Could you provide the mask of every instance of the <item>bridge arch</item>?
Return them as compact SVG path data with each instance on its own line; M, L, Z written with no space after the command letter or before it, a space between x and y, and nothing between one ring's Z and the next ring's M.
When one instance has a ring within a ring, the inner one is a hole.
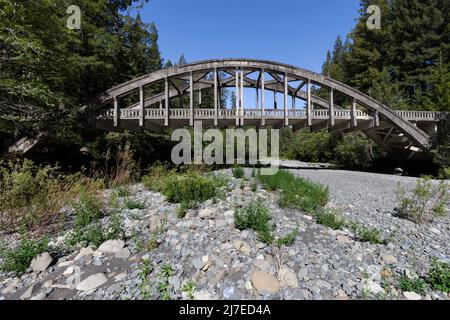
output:
M274 126L291 125L296 129L310 126L313 130L325 128L330 130L361 131L374 140L384 149L399 160L422 159L426 156L430 141L430 136L425 130L432 132L441 115L435 112L399 111L393 110L365 94L343 83L305 69L272 61L247 59L223 59L202 61L160 70L131 80L111 88L102 95L97 106L96 123L99 128L109 130L141 128L157 129L162 126L175 126L192 125L195 119L201 119L211 125L227 126L232 125L270 125ZM214 107L206 110L194 110L194 92L212 88L214 92ZM222 87L236 87L236 108L224 110L220 108L219 94ZM284 110L269 110L265 108L265 91L281 92L284 96ZM253 109L246 109L244 103L243 88L253 88L260 91L260 100ZM184 94L189 94L189 108L170 109L170 99ZM351 110L344 110L335 104L334 99L336 92L350 98L352 105ZM324 99L313 94L312 85L317 85L327 90L329 99ZM120 101L138 91L139 101L121 107ZM162 92L145 97L143 89L154 86L163 87ZM306 101L305 111L294 108L295 98ZM259 74L257 80L248 76L253 73ZM292 97L292 107L288 106L288 96ZM226 78L219 77L219 73L228 74ZM159 108L150 108L159 103ZM267 73L271 79L265 80ZM300 83L293 87L291 83ZM212 79L206 77L212 74Z

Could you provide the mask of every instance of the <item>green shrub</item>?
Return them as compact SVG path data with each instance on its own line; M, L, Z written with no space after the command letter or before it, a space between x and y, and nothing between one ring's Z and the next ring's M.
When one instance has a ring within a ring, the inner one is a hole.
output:
M128 197L130 194L128 187L124 185L120 185L120 186L115 187L114 190L118 196L119 197Z
M232 168L232 173L234 178L243 178L245 176L245 172L243 168L239 166L236 166Z
M20 242L17 247L12 249L6 248L0 248L0 256L3 261L3 263L0 267L1 270L8 272L13 272L19 275L23 274L27 270L30 265L31 261L38 255L46 251L48 246L48 238L44 237L43 239L37 240L30 239L26 235L22 235Z
M345 220L337 215L337 214L331 211L327 210L320 210L316 212L315 217L316 223L317 223L330 228L334 230L339 230L343 228L346 224Z
M162 190L163 184L169 170L166 167L159 163L158 163L153 166L150 169L147 175L145 175L142 179L143 184L144 182L145 187L149 189L157 192L161 192Z
M381 244L386 245L388 242L388 240L383 238L381 234L381 230L380 230L376 228L367 228L363 226L361 226L355 223L351 223L350 227L354 232L356 236L358 241L364 242L368 242L374 244Z
M399 217L407 219L416 223L422 223L427 222L432 219L433 216L441 216L445 214L447 209L447 205L450 200L450 196L448 188L448 184L444 181L434 184L429 177L426 177L418 180L414 189L408 194L399 184L397 188L397 214Z
M137 209L141 210L145 209L145 203L144 203L140 201L135 200L127 198L125 202L125 207L130 210Z
M426 281L422 278L418 277L412 278L410 278L406 276L401 276L399 279L399 286L402 291L413 292L420 294L425 294L428 288Z
M279 202L280 206L290 208L299 209L309 213L313 213L328 202L329 192L327 187L312 182L295 176L289 172L284 170L280 170L274 175L259 175L258 178L268 190L272 191L277 190L281 190Z
M433 289L443 292L448 293L450 292L450 263L445 262L441 262L436 259L432 260L432 264L427 276L426 281Z
M273 242L273 236L271 232L273 228L270 224L271 217L270 217L268 209L264 205L260 198L242 209L235 210L234 217L235 227L240 230L249 229L255 230L260 240L265 243L270 244Z
M57 173L58 167L47 166L43 167L35 165L32 161L28 160L17 162L0 163L0 229L9 232L14 232L19 230L36 231L48 231L54 227L54 225L62 221L62 216L61 209L70 202L73 195L72 193L73 181L62 176Z
M382 157L379 149L373 141L369 139L361 133L352 133L344 136L342 140L340 140L334 150L333 149L334 161L340 167L351 170L366 170L372 166L374 159Z
M80 196L78 201L74 203L73 207L74 207L76 217L75 218L75 228L82 228L99 219L102 215L101 203L99 201L94 195L89 193L83 188L80 191Z
M295 230L278 239L277 240L277 245L281 247L282 246L292 246L295 242L296 238L298 237L299 233L298 229Z

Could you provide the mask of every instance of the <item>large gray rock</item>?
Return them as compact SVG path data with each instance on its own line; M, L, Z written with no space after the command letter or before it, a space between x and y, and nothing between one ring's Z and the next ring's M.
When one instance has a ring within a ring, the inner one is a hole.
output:
M108 240L103 243L100 246L100 247L96 250L105 254L115 254L121 250L125 245L124 241L122 240Z
M77 290L82 291L88 291L93 290L99 287L104 284L108 281L108 278L102 273L98 273L93 275L92 275L80 282L76 287Z
M280 271L280 278L281 286L285 288L287 287L296 288L298 287L298 280L293 270L285 266L283 266Z
M44 252L33 259L29 267L33 270L32 271L37 273L45 271L50 266L51 266L54 261L53 257L47 252Z

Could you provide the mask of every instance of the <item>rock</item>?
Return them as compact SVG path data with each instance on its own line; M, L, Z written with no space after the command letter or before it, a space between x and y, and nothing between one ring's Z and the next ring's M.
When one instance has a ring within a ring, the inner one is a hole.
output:
M256 260L254 263L254 265L262 271L269 273L267 272L269 272L271 268L271 264L268 261L264 260Z
M341 243L352 243L353 241L349 236L343 235L337 235L336 238L337 241Z
M252 291L253 287L251 281L246 281L244 287L245 289L250 291L251 289Z
M149 226L150 232L154 232L161 228L162 226L162 219L160 217L156 216L151 216L149 220Z
M199 212L198 217L202 219L207 219L214 218L215 210L214 208L209 207L207 208L201 209Z
M233 299L233 298L235 294L235 288L233 287L228 287L223 290L223 297L226 299Z
M108 240L103 243L100 246L100 247L96 250L105 254L114 254L120 251L125 245L124 241L122 240Z
M231 192L233 196L237 197L241 197L243 192L242 191L240 188L235 188L235 189L231 191L233 192Z
M31 285L19 298L19 300L23 300L31 298L33 292L34 286L35 285Z
M394 169L393 172L395 175L399 175L399 176L403 175L404 172L402 168L398 167Z
M398 263L398 261L396 257L389 253L385 252L383 253L381 253L381 257L382 261L383 261L388 264L394 264Z
M9 283L9 284L2 292L2 294L8 294L13 292L17 289L19 281L17 278L13 280Z
M422 297L418 294L414 292L403 292L404 297L409 300L422 300Z
M92 275L80 282L76 287L77 290L82 291L88 291L93 290L104 284L108 281L107 277L102 273L99 273Z
M442 232L438 229L434 227L430 227L428 230L436 234L440 235L441 233Z
M378 294L384 292L384 289L376 282L372 280L368 280L366 284L366 289L374 294Z
M222 280L225 274L225 270L223 269L219 271L214 275L214 276L212 280L210 282L211 285L214 286L220 281Z
M38 294L30 298L30 300L34 300L38 301L43 300L45 299L47 295L45 291L44 291L42 292L41 292Z
M280 286L279 282L276 278L265 272L261 271L255 271L252 275L252 283L256 290L261 293L267 292L272 294L276 293L280 290Z
M251 252L251 248L249 244L247 242L239 240L234 240L233 242L233 246L238 250L243 253L248 254Z
M128 259L131 255L131 253L129 249L128 248L124 248L122 249L115 254L115 257L121 259Z
M88 248L82 248L74 259L76 261L86 256L91 255L95 252L94 251L91 247L86 247Z
M33 271L37 273L45 271L54 261L53 257L47 252L44 252L33 259L30 265L30 267Z
M63 272L63 276L71 276L69 275L73 274L74 270L74 268L75 267L71 266L69 267Z
M61 268L66 267L67 267L74 264L74 260L67 260L69 261L65 261L58 263L58 265L57 266Z
M204 264L202 260L199 258L192 260L192 262L191 262L195 269L199 270L203 268Z
M281 286L287 288L285 287L297 288L298 286L298 281L296 276L293 270L287 267L283 266L280 270L280 282Z

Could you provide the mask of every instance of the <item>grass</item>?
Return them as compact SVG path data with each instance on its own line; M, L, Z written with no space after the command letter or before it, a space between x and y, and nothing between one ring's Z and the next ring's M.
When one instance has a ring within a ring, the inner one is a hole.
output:
M189 170L185 172L165 171L164 167L158 166L150 170L150 173L143 180L146 187L150 189L164 194L169 202L182 204L178 216L183 217L186 210L197 207L201 203L209 199L220 196L220 188L226 185L227 180L223 177L214 175L203 175L195 171Z
M423 295L425 294L428 288L428 286L426 282L423 278L418 277L410 278L404 275L399 278L398 283L400 289L404 292L414 292Z
M125 207L130 210L138 209L141 210L145 209L145 203L137 200L132 200L134 199L127 198L125 201Z
M170 287L169 283L169 279L173 274L173 268L168 264L164 264L161 268L160 272L158 274L158 278L159 276L160 280L157 287L158 288L159 296L161 300L171 300Z
M380 230L376 228L367 228L363 226L361 226L355 223L351 223L347 225L352 229L356 236L358 241L364 242L368 242L374 244L380 244L384 245L388 244L389 240L387 238L383 238L382 235L381 230Z
M284 246L292 246L295 242L296 238L298 237L299 233L298 229L295 230L285 235L278 239L277 239L276 243L279 247Z
M259 239L263 242L271 245L273 241L273 237L272 233L273 227L270 223L271 218L268 210L263 204L261 199L259 199L250 203L250 204L244 208L236 210L234 214L234 219L236 228L240 230L250 229L255 230L257 234Z
M427 283L434 289L442 292L449 293L450 291L450 263L441 262L436 259L435 258L432 262L430 270L428 271L428 275L426 279Z
M274 175L267 175L267 176L259 174L258 178L263 184L266 189L270 191L280 190L281 194L280 193L279 205L284 208L288 208L299 209L311 214L315 213L319 209L325 205L328 201L329 196L329 192L327 187L312 182L295 176L291 173L285 170L280 170Z
M232 168L232 174L234 178L244 178L245 176L245 172L243 168L239 166L236 166Z
M141 282L140 286L141 296L142 299L147 300L151 299L151 294L149 276L153 270L153 267L150 261L151 260L143 259L139 265L139 271L138 275Z
M186 297L190 300L194 300L195 298L194 294L197 287L197 286L194 280L190 279L184 283L181 289L186 295Z
M344 219L340 217L337 213L330 210L318 210L315 214L315 219L316 223L317 223L330 228L334 230L339 230L345 227L346 223Z
M409 193L398 184L396 194L397 192L397 215L402 218L409 220L416 223L424 223L429 221L434 217L442 216L446 214L446 207L450 200L450 195L448 185L446 181L442 181L437 184L433 184L430 177L426 177L418 180L413 190Z
M31 261L38 255L46 251L47 251L48 243L49 242L47 237L38 240L34 240L23 234L18 246L15 248L10 249L5 247L0 248L0 256L4 262L0 267L1 271L13 272L17 275L21 275L27 270L30 265Z

